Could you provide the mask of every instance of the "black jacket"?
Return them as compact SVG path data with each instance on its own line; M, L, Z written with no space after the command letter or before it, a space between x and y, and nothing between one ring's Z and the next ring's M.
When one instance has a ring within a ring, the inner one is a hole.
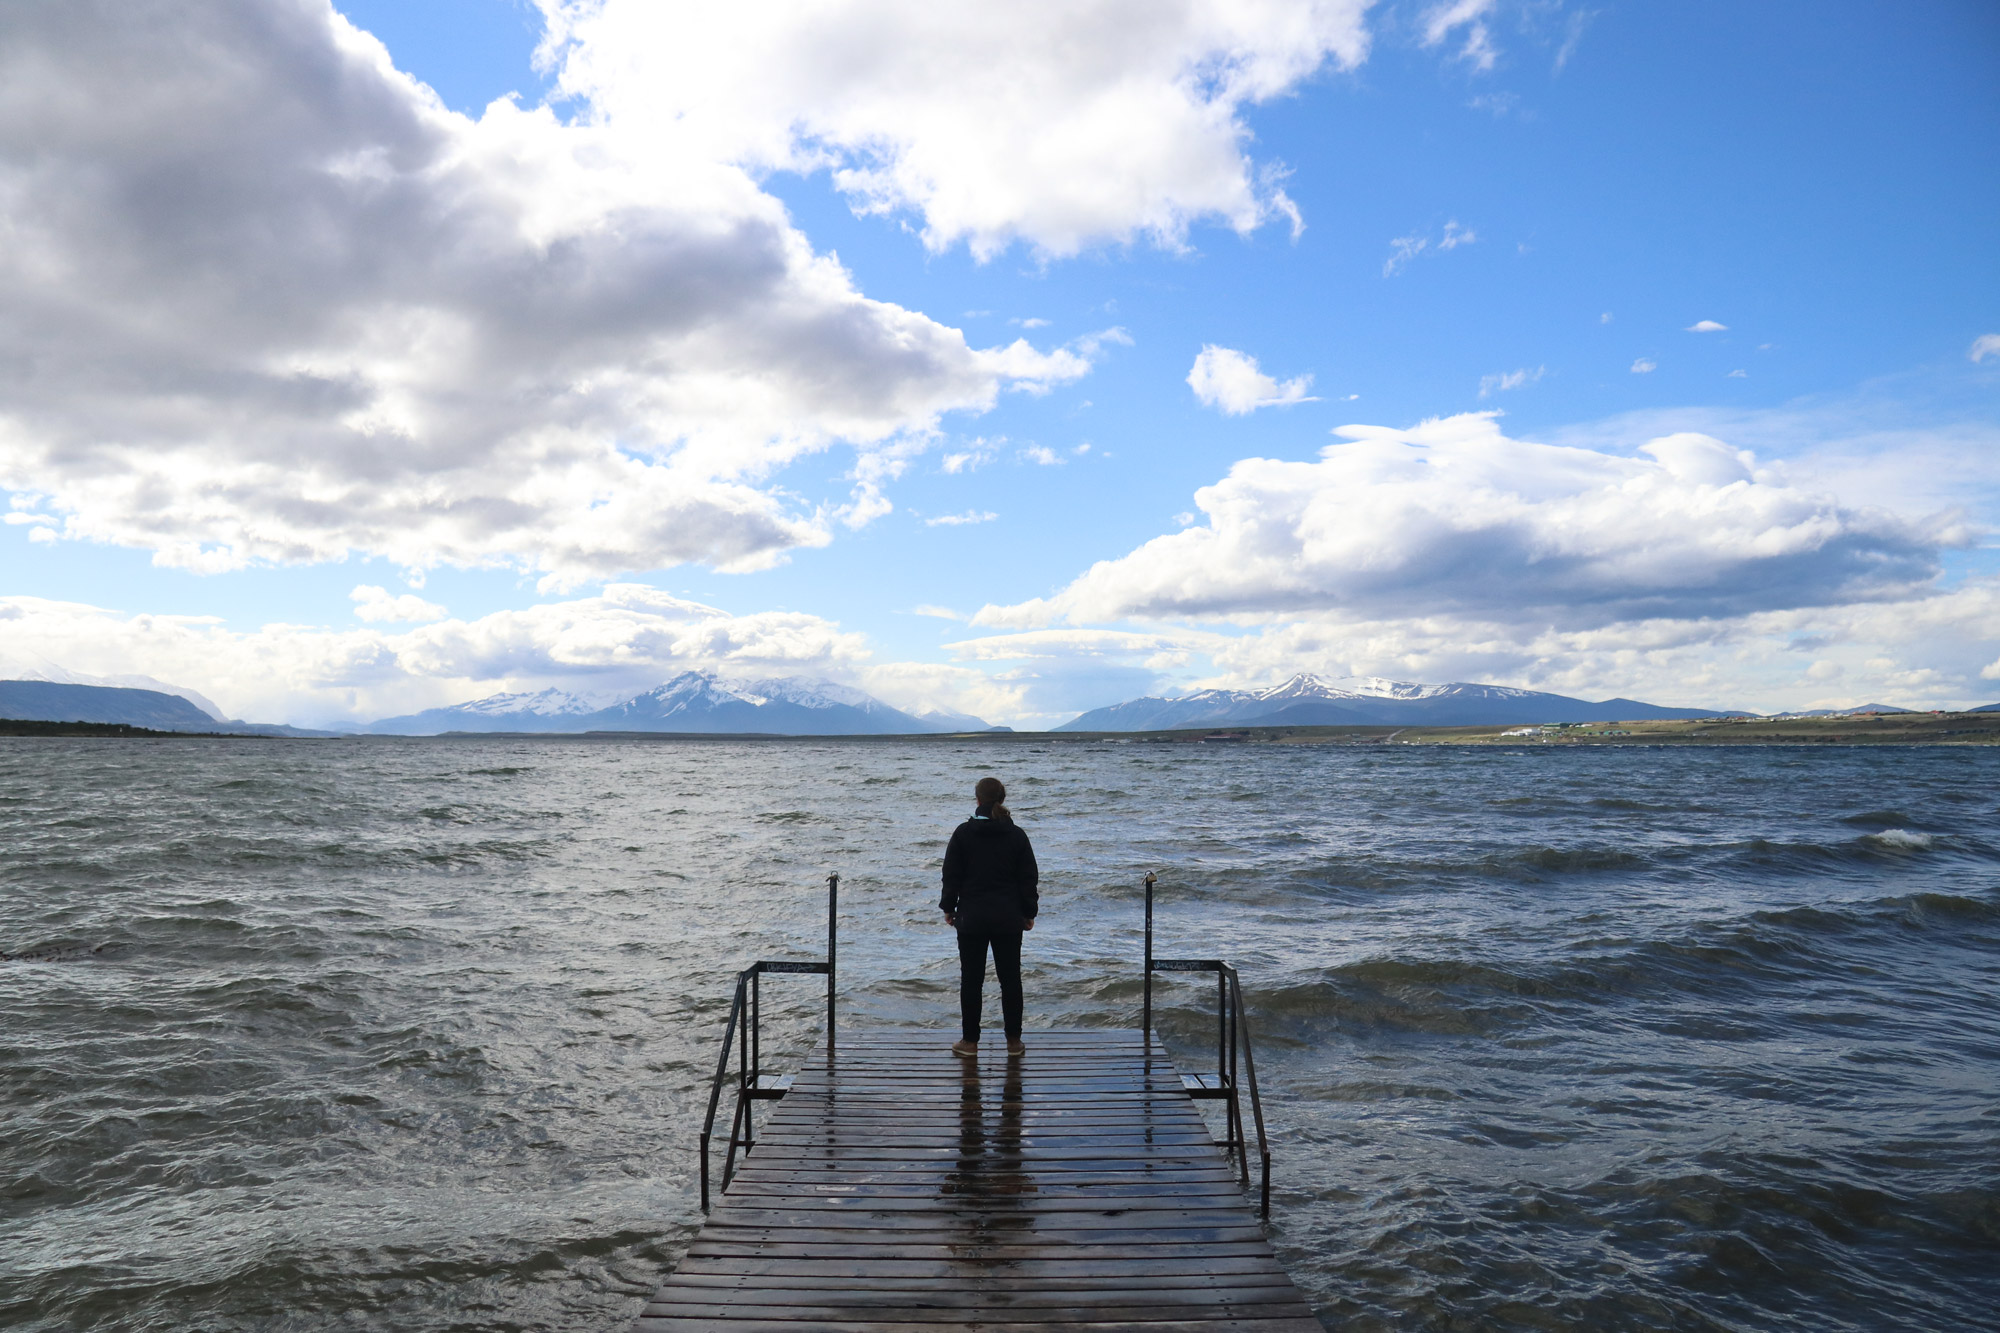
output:
M1027 834L1009 821L976 817L961 824L953 832L943 861L941 910L956 914L958 930L985 933L1018 932L1038 911L1038 866Z

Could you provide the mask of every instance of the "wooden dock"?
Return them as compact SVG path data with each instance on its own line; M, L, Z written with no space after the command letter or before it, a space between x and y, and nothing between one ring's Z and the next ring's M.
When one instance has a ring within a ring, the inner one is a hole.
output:
M1322 1327L1277 1261L1231 1164L1218 1149L1163 1048L1136 1030L1030 1031L1024 1056L1010 1057L993 1033L975 1060L952 1055L949 1031L845 1030L833 1059L821 1045L776 1104L678 1269L651 1298L634 1333L900 1333L944 1329L1004 1333L1076 1328L1112 1333L1321 1333Z

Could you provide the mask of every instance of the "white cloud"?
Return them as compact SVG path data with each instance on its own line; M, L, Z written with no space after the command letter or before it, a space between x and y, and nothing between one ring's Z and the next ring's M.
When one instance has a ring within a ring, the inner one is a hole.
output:
M1010 323L1029 330L1046 327L1050 324L1049 320L1037 317L1011 319Z
M965 617L949 608L931 604L920 604L912 609L912 614L932 618L943 619L949 621L962 621Z
M1618 696L1681 706L1745 706L1763 711L1834 705L1878 697L1912 707L1958 707L1990 701L2000 673L2000 581L1988 579L1905 600L1755 613L1738 618L1643 619L1583 629L1493 619L1478 612L1378 616L1317 611L1234 635L1177 627L1146 635L1069 627L987 635L951 644L961 659L989 666L1018 661L1029 708L1035 707L1041 678L1102 684L1074 706L1090 707L1143 693L1171 693L1190 688L1262 686L1303 670L1331 676L1379 676L1402 680L1490 682L1596 699ZM1826 696L1833 681L1852 696ZM1129 674L1091 676L1119 666Z
M863 664L854 670L854 682L880 699L915 715L935 710L972 714L988 721L1023 727L1041 726L1062 720L1065 715L1036 711L1027 699L1033 683L1009 673L993 673L956 664L939 663L887 662Z
M1976 338L1968 349L1967 358L1975 363L1980 363L1990 356L2000 357L2000 333L1988 333Z
M979 637L948 644L962 659L993 661L1043 658L1068 660L1080 655L1164 657L1174 665L1186 660L1191 650L1211 650L1227 641L1213 632L1185 630L1143 632L1067 627Z
M1607 311L1600 314L1600 324L1607 325L1613 321L1613 316L1612 312Z
M1385 278L1395 276L1413 260L1427 253L1441 253L1478 241L1476 232L1462 227L1454 220L1447 223L1442 234L1435 238L1425 235L1413 235L1391 239L1391 254L1384 264L1382 272Z
M1079 605L985 608L974 620L986 626L1056 624L1024 634L990 633L955 647L962 659L992 667L1014 660L1030 708L1047 710L1052 691L1081 709L1144 693L1269 683L1300 670L1433 681L1482 680L1599 699L1617 695L1685 705L1729 704L1768 711L1879 699L1918 708L1990 703L2000 671L2000 578L1974 575L1952 584L1920 577L1943 549L1991 540L1966 514L1990 514L2000 502L2000 430L1984 419L1927 416L1920 406L1950 374L1931 370L1870 384L1864 392L1773 409L1648 409L1566 428L1518 458L1499 452L1471 470L1455 447L1411 447L1398 487L1377 486L1360 467L1255 463L1285 470L1260 489L1271 511L1289 502L1313 511L1319 527L1268 513L1260 524L1240 516L1258 499L1236 474L1208 492L1227 491L1235 507L1199 516L1232 538L1197 551L1158 542L1095 568L1074 586L1103 592L1157 561L1170 577L1198 564L1226 571L1247 547L1248 582L1285 564L1331 596L1251 599L1240 585L1223 605L1163 607L1148 631L1180 652L1180 663L1150 637L1121 641ZM1618 500L1591 476L1620 472L1644 503L1627 531L1609 514ZM1490 524L1511 492L1532 515ZM1698 547L1701 553L1679 572L1659 567ZM1887 508L1912 519L1844 504L1840 496ZM1478 585L1488 561L1499 564L1489 589ZM1593 610L1589 583L1613 594ZM1665 538L1649 534L1649 523L1679 529ZM1130 597L1101 611L1140 610ZM1829 537L1814 554L1815 524Z
M960 664L874 661L865 638L818 616L776 612L736 615L639 585L611 583L600 595L394 631L372 626L341 630L275 623L251 632L233 631L213 618L139 615L33 597L0 597L9 648L19 658L114 677L112 683L143 684L133 672L210 691L222 715L311 726L371 720L509 691L531 691L553 686L602 702L616 701L690 668L737 676L805 675L856 686L911 712L946 708L1018 725L1044 725L1069 716L1068 696L1094 679L1143 680L1143 671L1051 660L1024 672L996 671ZM946 607L920 606L915 614L962 620ZM1162 654L1173 636L1155 635Z
M1020 452L1020 456L1023 460L1042 466L1062 466L1067 462L1047 446L1034 445L1023 448Z
M1657 360L1643 356L1635 359L1630 368L1631 373L1638 374L1650 374L1658 368Z
M1935 398L1939 373L1927 371L1919 375L1873 381L1864 391L1795 403L1782 408L1684 408L1639 410L1554 431L1547 443L1630 453L1652 438L1690 432L1731 440L1772 461L1770 471L1812 488L1907 513L1954 511L1979 516L1987 524L2000 510L2000 422L1974 417L1940 416L1920 405ZM1979 540L1979 529L1966 527L1967 540Z
M924 520L927 526L951 525L951 526L979 524L996 520L999 515L989 511L968 511L963 513L938 516Z
M1495 0L1446 0L1428 11L1424 17L1422 42L1427 48L1442 44L1455 30L1464 29L1466 34L1459 55L1481 71L1493 69L1497 59L1487 20L1495 5Z
M1964 526L1850 507L1756 467L1751 456L1708 436L1685 432L1650 440L1633 456L1507 439L1488 412L1429 421L1407 430L1352 425L1312 463L1247 458L1195 497L1207 523L1152 540L1125 557L1100 562L1052 598L982 609L974 623L1015 627L1050 623L1099 624L1132 618L1265 620L1314 613L1478 616L1580 629L1645 618L1743 616L1754 612L1907 596L1936 576L1941 546L1966 541Z
M1524 368L1513 371L1482 376L1478 396L1483 399L1489 397L1492 393L1511 390L1537 382L1546 375L1546 366L1539 366L1531 371Z
M789 496L767 480L796 457L837 444L893 451L953 410L982 411L1008 385L1041 392L1086 372L1095 343L973 350L958 331L860 293L837 263L817 253L745 171L663 144L623 138L598 116L565 125L548 111L495 102L477 122L450 112L320 0L205 0L164 8L83 1L0 9L0 306L19 316L0 327L0 488L36 490L64 536L152 549L158 562L202 571L377 553L403 566L512 564L544 572L557 584L691 560L750 570L829 539L834 507ZM848 516L885 507L863 484Z
M1006 442L1003 437L990 442L982 438L972 441L969 448L945 453L940 460L940 470L948 475L975 470L993 460L996 455L996 446Z
M989 258L1019 240L1054 256L1143 234L1175 247L1193 222L1212 218L1240 231L1299 215L1271 171L1249 160L1243 109L1283 94L1327 64L1350 69L1366 57L1365 0L1239 3L1234 0L1026 0L1004 6L927 3L923 0L824 0L721 6L677 0L537 0L551 26L547 45L563 92L586 99L597 122L644 149L766 169L825 170L859 212L916 212L925 244L939 250L964 241L978 257Z
M1242 352L1214 345L1205 345L1198 354L1186 379L1199 402L1230 415L1247 415L1262 407L1291 405L1318 400L1306 395L1312 380L1310 373L1281 383L1262 373L1256 359Z
M355 603L355 615L363 621L397 622L424 622L445 619L449 614L448 609L412 594L392 595L384 587L373 585L357 585L349 595Z
M1747 371L1739 368L1731 371L1727 373L1726 378L1747 378Z
M1596 16L1596 11L1576 10L1568 14L1562 39L1552 64L1553 71L1559 76L1580 44L1588 23Z
M1687 327L1685 331L1696 333L1707 333L1727 331L1728 326L1712 320L1703 319Z
M870 658L865 639L815 615L777 612L737 616L640 585L610 584L597 596L503 611L469 621L452 619L397 632L371 626L339 630L273 623L251 632L232 631L213 618L127 614L90 606L28 597L0 597L10 643L76 670L108 675L134 671L197 687L212 695L229 716L305 723L398 714L509 690L560 687L601 697L628 696L682 669L710 669L738 675L804 674L851 681Z

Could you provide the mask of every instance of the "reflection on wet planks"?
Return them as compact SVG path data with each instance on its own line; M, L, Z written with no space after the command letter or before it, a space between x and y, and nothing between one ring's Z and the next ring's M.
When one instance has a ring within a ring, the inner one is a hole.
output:
M1279 1266L1236 1179L1157 1043L1149 1056L1138 1031L1031 1031L1026 1055L1011 1058L990 1038L976 1061L953 1056L948 1032L844 1032L834 1062L820 1048L770 1114L752 1151L675 1274L654 1294L636 1333L686 1333L710 1328L777 1333L1088 1328L1103 1333L1321 1333L1302 1296Z

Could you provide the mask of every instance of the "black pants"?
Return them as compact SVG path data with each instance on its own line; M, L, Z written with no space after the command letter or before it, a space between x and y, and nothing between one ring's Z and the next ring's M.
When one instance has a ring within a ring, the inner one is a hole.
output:
M1022 932L975 932L960 930L957 935L961 964L961 1010L963 1039L973 1043L979 1039L987 951L990 946L1000 987L1005 1034L1009 1040L1020 1040L1022 1030L1023 996L1020 967Z

